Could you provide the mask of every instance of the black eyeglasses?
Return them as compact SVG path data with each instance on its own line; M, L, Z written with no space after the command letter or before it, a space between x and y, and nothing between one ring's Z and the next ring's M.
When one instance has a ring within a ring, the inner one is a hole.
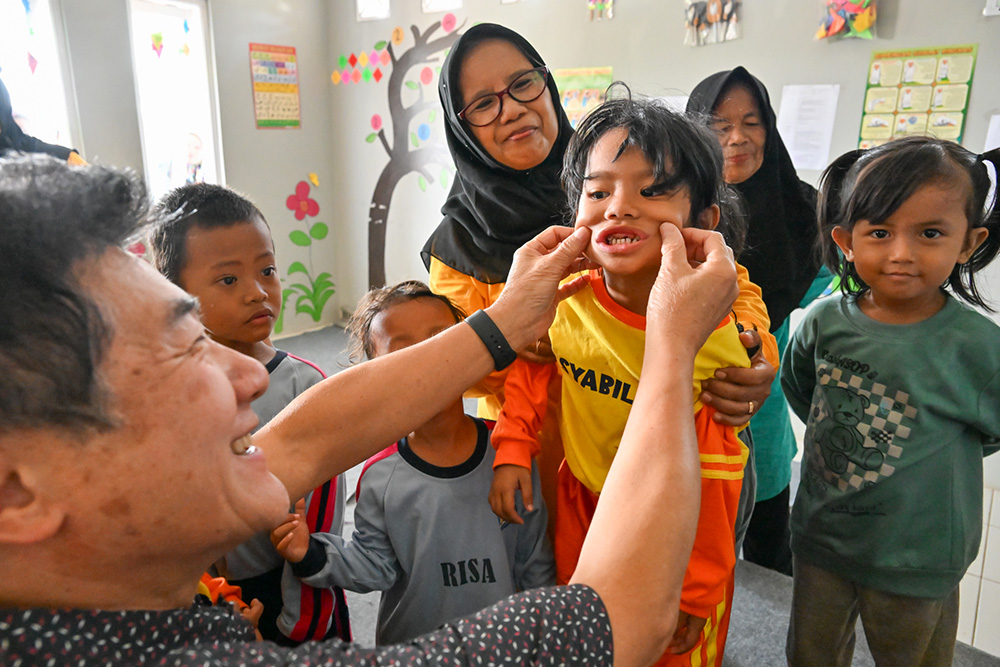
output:
M488 125L497 119L502 112L503 96L508 95L518 102L525 103L534 101L546 91L549 74L547 67L543 66L525 72L512 81L510 85L502 91L485 95L474 100L458 113L458 117L473 126L480 127Z

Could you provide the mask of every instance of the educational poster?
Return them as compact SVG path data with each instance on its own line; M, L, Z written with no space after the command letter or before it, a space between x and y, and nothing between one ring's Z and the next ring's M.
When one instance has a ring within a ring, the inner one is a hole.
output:
M572 125L575 129L580 120L603 101L607 89L613 81L613 74L612 67L597 67L593 68L558 69L551 71L560 92L563 107Z
M301 123L296 51L294 47L249 43L256 124L257 128L300 128Z
M977 53L979 45L972 44L890 51L874 52L868 69L862 121L859 136L859 148L868 148L882 144L894 138L910 135L926 135L961 142Z
M738 0L685 0L685 31L684 44L690 46L701 46L734 40L741 36L740 20L742 2Z

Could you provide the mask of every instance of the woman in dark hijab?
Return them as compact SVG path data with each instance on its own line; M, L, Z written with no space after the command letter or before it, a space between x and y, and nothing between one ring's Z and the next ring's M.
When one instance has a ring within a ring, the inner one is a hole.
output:
M499 25L481 23L467 31L451 50L442 70L439 91L444 110L448 146L457 167L456 178L450 194L442 209L443 220L423 249L422 256L429 266L436 260L487 285L505 283L515 249L546 227L564 222L563 197L560 181L563 154L573 132L562 106L557 88L550 74L543 73L544 88L539 89L529 81L523 84L536 98L530 101L514 90L503 97L500 125L514 125L509 130L534 132L537 138L530 150L524 150L518 169L509 165L510 158L497 150L490 153L476 135L482 128L474 127L458 116L466 108L460 83L467 56L485 41L498 40L511 46L524 61L518 69L544 68L544 62L531 45L518 34ZM515 104L525 110L524 116L508 120L507 115L517 115ZM499 161L506 156L509 163Z
M742 67L713 74L697 85L689 99L687 111L710 115L724 153L724 178L744 197L748 219L748 234L740 261L749 269L750 279L760 287L780 350L787 344L790 312L814 299L831 280L827 272L818 278L819 264L813 252L816 235L816 190L800 180L776 127L776 119L765 86ZM743 547L745 559L791 575L788 523L791 463L797 447L780 385L776 379L771 390L772 399L751 419L757 472L756 504Z
M558 89L538 52L521 35L497 24L479 24L467 30L452 48L442 68L438 92L445 112L445 133L457 170L454 185L442 210L443 219L420 253L430 273L430 285L435 292L446 295L469 314L490 305L500 295L516 248L550 225L566 223L563 191L559 179L565 150L573 131L562 108ZM751 369L734 369L727 382L712 380L708 386L716 398L713 404L728 423L745 424L749 404L759 406L767 395L774 370L762 357ZM503 374L494 374L468 394L481 397L479 416L495 418L502 400ZM756 313L738 313L743 321L763 323ZM773 340L766 336L765 350L773 349ZM543 342L535 352L546 353ZM543 355L534 360L549 361Z
M83 164L84 162L74 150L61 146L43 142L24 133L15 121L10 96L6 87L0 79L0 158L15 153L44 153L67 161L71 164Z

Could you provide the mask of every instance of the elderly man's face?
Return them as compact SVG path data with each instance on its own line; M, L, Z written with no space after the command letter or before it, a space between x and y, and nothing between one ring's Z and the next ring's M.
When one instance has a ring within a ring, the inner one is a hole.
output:
M112 393L112 413L121 425L81 446L71 479L80 480L72 495L82 499L80 518L94 532L104 531L102 540L120 541L131 557L178 557L205 554L210 560L257 531L278 525L285 516L289 502L284 487L267 469L262 452L246 453L248 435L258 422L249 403L267 388L267 373L258 362L209 340L191 304L191 298L141 261L119 250L111 250L78 271L83 288L95 299L113 328L112 342L100 373Z

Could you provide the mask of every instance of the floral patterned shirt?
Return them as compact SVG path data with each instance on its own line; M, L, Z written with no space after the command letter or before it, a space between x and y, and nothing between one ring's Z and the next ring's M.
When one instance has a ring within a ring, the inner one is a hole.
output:
M174 666L269 665L611 665L613 652L610 623L602 601L592 589L581 585L563 587L535 589L509 598L475 615L447 624L438 630L406 644L375 648L363 648L336 640L306 643L290 650L268 642L255 642L251 627L233 611L220 607L193 607L185 610L112 612L92 610L0 609L0 663L10 667L80 665L170 665Z

